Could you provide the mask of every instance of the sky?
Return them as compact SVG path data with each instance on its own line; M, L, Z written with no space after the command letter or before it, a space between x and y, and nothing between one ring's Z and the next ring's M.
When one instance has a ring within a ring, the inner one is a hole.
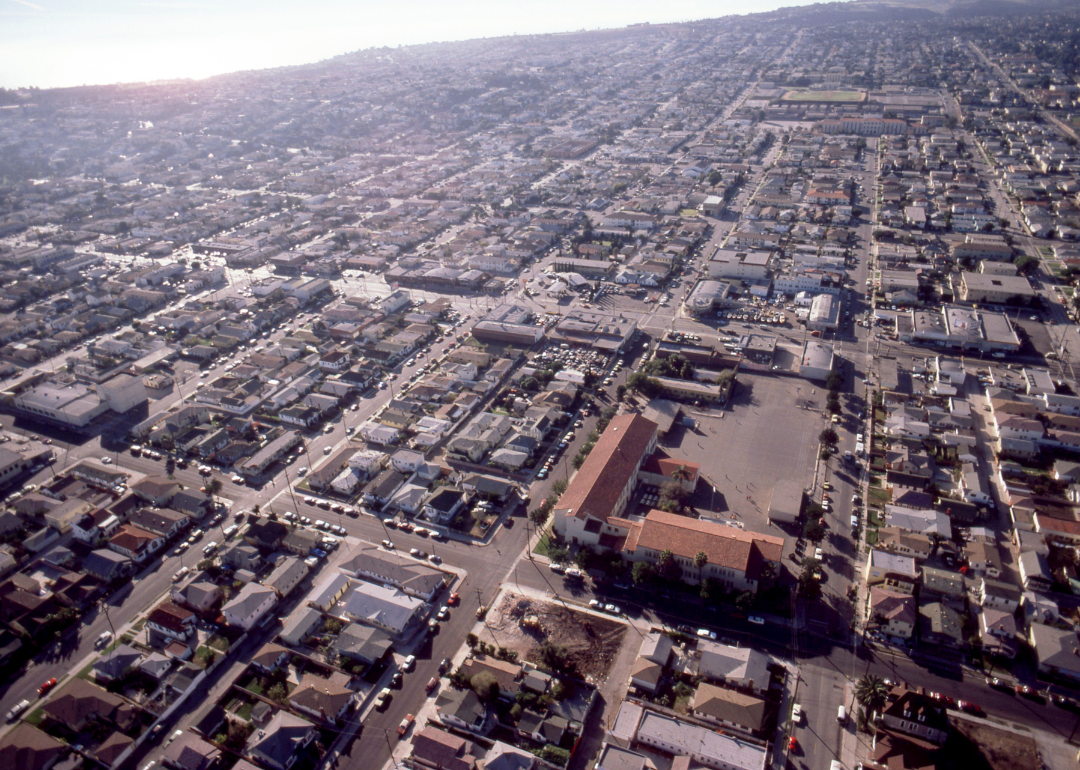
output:
M234 71L310 63L373 46L393 46L519 34L532 34L619 27L629 24L673 22L768 11L781 7L810 4L813 0L443 0L0 0L0 87L56 87L205 77Z

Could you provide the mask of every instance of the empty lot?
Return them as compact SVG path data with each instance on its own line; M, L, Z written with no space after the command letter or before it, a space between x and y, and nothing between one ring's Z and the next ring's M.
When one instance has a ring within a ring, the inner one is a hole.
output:
M672 455L699 463L705 483L700 484L693 505L702 513L710 510L744 523L747 529L778 534L782 532L767 523L767 514L774 487L779 480L795 478L808 487L814 470L817 451L817 437L825 424L821 411L824 406L825 391L822 386L798 378L740 373L735 395L721 418L720 410L701 411L689 409L698 422L696 429L675 428L662 446ZM710 483L717 487L714 495Z

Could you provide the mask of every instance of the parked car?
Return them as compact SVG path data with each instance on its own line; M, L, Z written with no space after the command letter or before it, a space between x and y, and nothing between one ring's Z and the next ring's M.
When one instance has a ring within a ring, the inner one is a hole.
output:
M24 699L19 702L7 713L6 718L8 722L14 721L18 716L29 708L31 704L29 700Z
M715 642L718 638L716 632L705 628L701 628L696 631L696 634L698 637L708 639Z
M399 737L404 736L415 720L414 714L407 714L405 718L400 723L397 730Z
M41 684L37 692L39 696L43 696L52 689L57 683L57 678L50 678Z

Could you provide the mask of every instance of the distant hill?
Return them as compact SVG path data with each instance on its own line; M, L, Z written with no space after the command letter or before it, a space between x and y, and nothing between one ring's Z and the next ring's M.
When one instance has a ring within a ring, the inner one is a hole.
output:
M944 17L949 18L959 18L981 16L1004 16L1070 10L1080 10L1080 0L855 0L851 2L824 3L798 7L784 8L760 15L765 18L803 19L810 24L826 24L862 21L877 22L896 20L910 21L927 20Z

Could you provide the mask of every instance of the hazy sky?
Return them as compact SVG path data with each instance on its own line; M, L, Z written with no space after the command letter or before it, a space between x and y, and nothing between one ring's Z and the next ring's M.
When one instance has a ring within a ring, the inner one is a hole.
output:
M0 87L38 86L47 87L140 81L182 77L199 78L231 71L307 63L372 46L408 44L507 35L618 27L641 22L671 22L766 11L786 6L809 4L807 0L450 0L0 0Z

